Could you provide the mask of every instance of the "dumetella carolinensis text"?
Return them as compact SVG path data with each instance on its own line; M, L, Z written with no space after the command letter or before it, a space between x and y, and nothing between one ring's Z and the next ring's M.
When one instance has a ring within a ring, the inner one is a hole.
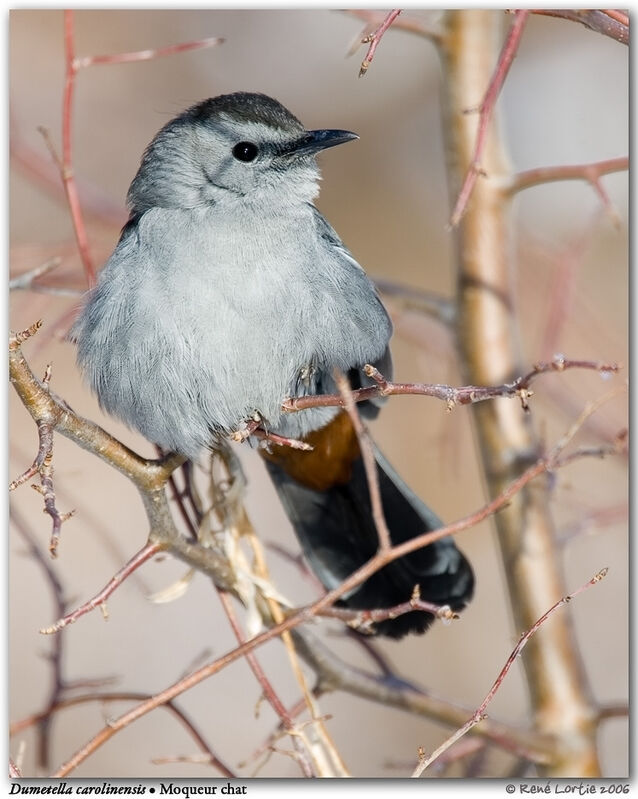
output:
M347 374L354 388L371 384L361 367L370 362L389 380L392 370L389 343L392 325L371 281L312 202L318 191L319 173L315 158L321 150L358 138L344 130L308 130L280 103L262 94L240 92L208 99L190 108L163 126L146 150L128 193L130 218L71 332L78 345L78 362L103 408L159 446L194 459L205 449L258 416L266 430L312 444L312 452L277 446L262 451L268 470L314 572L330 590L376 553L378 542L358 440L347 412L333 406L291 413L281 412L285 397L335 392L334 369ZM355 609L387 608L409 600L418 584L421 599L461 610L473 593L472 568L449 537L387 565L341 601ZM376 454L383 507L394 545L441 526L439 518L412 493L377 449ZM425 630L434 616L420 610L377 623L377 631L393 637ZM376 416L380 403L371 401L359 405L362 415Z

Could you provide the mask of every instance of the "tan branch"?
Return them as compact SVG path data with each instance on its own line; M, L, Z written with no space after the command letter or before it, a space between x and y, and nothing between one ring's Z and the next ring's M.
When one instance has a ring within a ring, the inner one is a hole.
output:
M463 372L468 381L479 384L497 383L521 371L521 332L517 326L508 205L500 187L508 184L511 172L497 121L493 120L480 163L491 179L477 182L472 200L455 235L458 296L458 332ZM537 730L557 737L557 758L542 772L549 776L592 777L600 774L596 742L595 712L568 614L551 617L522 653ZM554 601L566 593L551 511L550 481L540 479L520 492L495 518L516 628L528 630ZM478 120L465 112L493 78L493 65L499 51L501 15L495 11L475 10L448 12L446 38L442 53L445 82L447 157L451 195L455 196L463 177L475 162ZM474 405L474 414L489 493L495 497L515 481L542 448L533 428L531 415L518 413L512 403L494 402Z

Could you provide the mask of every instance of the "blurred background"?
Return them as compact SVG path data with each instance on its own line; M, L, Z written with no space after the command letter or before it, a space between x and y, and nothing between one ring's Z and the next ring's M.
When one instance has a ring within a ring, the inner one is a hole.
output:
M339 11L111 11L75 11L75 43L78 56L150 49L215 35L226 38L221 46L140 63L89 67L77 75L73 121L73 159L93 257L98 267L109 257L125 219L124 199L142 152L157 130L179 111L203 98L239 90L261 91L278 99L308 126L356 130L361 141L321 156L323 179L318 206L371 276L451 297L455 286L449 216L440 112L440 70L435 48L423 38L393 29L384 37L366 78L356 77L365 48L346 58L365 23ZM619 216L615 224L590 186L578 181L537 187L519 195L512 210L513 251L524 352L528 364L560 352L571 358L627 362L627 175L621 172L602 179ZM628 154L628 48L571 22L531 17L499 104L513 168L586 163ZM209 581L198 575L182 598L165 605L146 599L184 574L184 565L165 558L148 564L112 596L107 623L97 611L64 631L64 679L109 690L157 692L196 666L233 648L234 638ZM37 126L44 126L60 152L64 56L62 11L13 10L10 15L10 90L11 124L10 219L12 278L58 255L62 264L38 284L82 291L85 285L58 173ZM553 498L568 590L575 589L606 565L609 577L569 606L593 695L601 704L627 701L627 463L621 457L577 463L557 475ZM478 575L475 599L457 623L435 626L425 637L376 644L398 673L436 695L476 708L522 632L514 629L490 521L458 536ZM55 484L60 511L78 509L63 529L58 558L52 566L72 607L93 595L146 540L146 518L135 489L120 475L58 435L54 449ZM444 404L427 398L390 399L372 434L412 488L445 520L453 521L482 506L485 498L468 408L445 412ZM241 775L299 776L294 760L280 754L252 756L278 722L268 705L257 706L261 690L243 660L178 698L178 704L196 721L220 757ZM413 770L418 746L431 752L450 731L427 720L340 693L323 697L319 704L346 764L354 776L406 776ZM50 641L37 632L57 617L49 584L16 526L10 538L9 718L13 723L44 707L51 690ZM153 456L152 446L101 412L77 373L73 346L62 339L81 297L17 291L10 294L10 327L19 331L41 317L45 327L23 350L37 375L52 363L52 389L81 414L95 421L140 453ZM215 776L207 765L152 763L152 759L194 754L194 742L167 712L158 709L113 738L82 765L74 776ZM397 381L459 383L453 339L438 322L388 297L395 325L393 348ZM626 372L604 384L596 373L569 373L544 377L536 383L531 412L548 446L555 442L588 403L626 379ZM257 456L244 446L239 450L249 479L247 506L262 541L299 551ZM52 721L50 771L127 706L91 703L63 710ZM10 477L15 477L30 464L37 449L36 427L10 390ZM528 725L528 700L520 664L515 665L489 708L490 718ZM604 776L623 777L628 769L626 718L608 720L600 730ZM42 514L42 500L25 485L11 496L12 510L46 555L51 521ZM275 641L258 651L260 660L288 707L300 696L281 645ZM268 561L278 588L297 605L317 595L292 563L272 551ZM605 405L581 436L583 442L602 443L626 425L626 401L623 395ZM375 669L364 649L341 635L339 625L321 624L325 640L352 663ZM24 775L38 774L36 738L32 728L11 740L12 757L21 751ZM490 776L506 773L513 759L489 748L481 769ZM439 13L410 11L409 15L436 27ZM552 298L564 291L560 324L554 322Z

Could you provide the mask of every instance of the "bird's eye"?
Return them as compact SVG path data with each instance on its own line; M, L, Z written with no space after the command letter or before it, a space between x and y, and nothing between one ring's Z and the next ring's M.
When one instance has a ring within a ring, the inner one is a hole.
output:
M251 162L258 156L259 148L254 143L248 142L241 142L233 147L232 153L235 158L243 162Z

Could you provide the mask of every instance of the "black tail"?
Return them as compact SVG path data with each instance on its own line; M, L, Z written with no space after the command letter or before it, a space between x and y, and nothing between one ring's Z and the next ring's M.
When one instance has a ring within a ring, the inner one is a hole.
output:
M378 537L372 514L368 485L362 460L360 454L352 460L348 480L325 488L304 484L292 476L293 470L266 456L267 468L300 541L303 551L313 570L327 589L332 589L373 556L378 549ZM472 568L451 538L444 538L389 564L340 601L341 605L355 609L389 608L409 600L418 584L421 599L439 605L450 605L453 610L461 610L472 596L474 581ZM382 502L393 546L442 526L441 521L404 483L381 453L376 453ZM411 611L401 616L376 623L376 632L398 639L409 632L423 633L435 617L425 611Z

